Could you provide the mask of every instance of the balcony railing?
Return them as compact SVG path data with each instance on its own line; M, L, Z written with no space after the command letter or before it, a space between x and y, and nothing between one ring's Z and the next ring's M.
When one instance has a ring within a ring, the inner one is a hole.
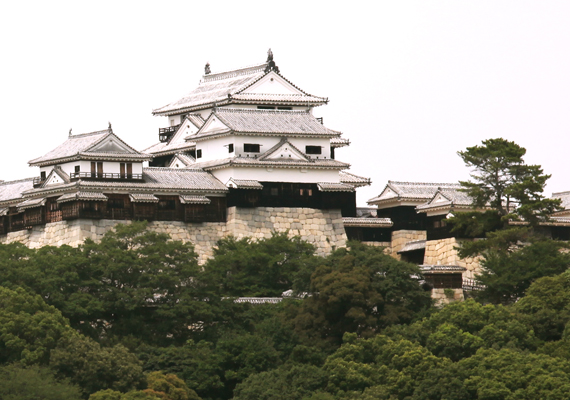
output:
M46 178L39 177L35 177L33 180L33 187L36 188L40 186L45 182Z
M70 179L74 180L79 179L93 179L116 180L143 180L143 174L113 173L109 173L87 172L75 172L70 174Z
M159 138L160 142L167 142L180 126L180 124L178 125L165 128L159 128Z

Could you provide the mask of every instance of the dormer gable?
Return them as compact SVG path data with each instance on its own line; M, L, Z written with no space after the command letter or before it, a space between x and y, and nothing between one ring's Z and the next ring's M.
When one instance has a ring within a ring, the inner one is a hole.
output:
M210 133L227 131L231 131L231 128L226 124L217 116L215 112L210 114L210 115L202 126L195 135L200 135ZM186 140L192 140L192 135L187 137L186 136Z
M274 71L271 71L250 86L238 92L238 94L279 94L288 95L292 94L299 95L304 95L305 93Z
M69 183L70 181L70 177L58 166L57 166L52 169L50 173L46 178L41 187L44 187L52 185L62 184Z
M287 140L286 138L282 138L280 142L275 146L270 149L259 157L259 160L266 161L277 161L288 161L286 160L295 161L305 161L309 162L312 160Z
M124 142L117 136L111 132L102 138L96 143L82 151L88 153L119 153L136 154L140 154L139 152L128 145Z

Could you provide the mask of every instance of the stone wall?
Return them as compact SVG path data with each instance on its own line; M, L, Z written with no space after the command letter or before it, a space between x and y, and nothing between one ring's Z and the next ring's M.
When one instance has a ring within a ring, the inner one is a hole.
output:
M401 256L397 252L403 248L405 244L411 241L422 240L426 240L426 231L420 230L400 230L392 232L390 253L395 259L401 260Z
M327 255L335 248L346 246L347 237L345 233L340 210L321 210L305 208L274 208L270 207L246 208L230 207L228 211L227 222L203 223L187 223L175 221L156 221L149 223L149 228L156 231L169 234L174 240L189 241L194 244L200 263L204 263L213 253L213 248L218 240L229 235L237 237L269 238L273 232L289 232L290 237L297 235L316 246L318 255ZM48 245L59 246L64 245L77 246L89 238L96 241L101 239L104 234L118 223L124 223L128 221L108 220L93 220L82 219L70 221L62 221L34 227L32 229L19 231L0 236L0 243L21 242L32 249Z
M458 301L464 301L464 294L463 289L437 289L433 288L431 297L434 301L434 305L437 307L441 307L450 303Z
M449 238L437 240L427 241L426 244L424 260L424 264L429 265L455 265L467 268L463 274L463 278L474 279L476 274L481 273L481 268L478 257L474 258L467 258L463 259L459 257L457 247L459 247L460 243L456 238Z

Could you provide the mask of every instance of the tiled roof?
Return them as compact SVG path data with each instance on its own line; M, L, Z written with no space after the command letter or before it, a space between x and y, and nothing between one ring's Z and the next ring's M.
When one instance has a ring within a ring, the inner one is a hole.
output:
M430 209L435 208L457 206L462 206L467 207L472 206L473 201L471 197L465 192L461 191L457 188L440 188L432 197L427 203L418 206L416 207L417 211Z
M290 152L291 154L296 155L297 158L282 158L284 159L279 158L279 161L289 162L294 161L299 161L300 158L304 161L310 161L310 158L303 152L295 146L286 138L282 138L278 143L268 150L256 158L262 161L270 160L272 155L282 148L282 147L286 146L287 149L292 149Z
M177 162L181 163L184 167L190 167L194 165L196 161L192 156L182 153L178 153L174 155L174 156L167 167L172 168L177 168L176 165Z
M179 197L182 204L210 204L211 200L204 196L180 195Z
M152 194L146 193L133 193L129 195L131 202L152 203L156 203L160 200L157 197Z
M292 104L307 104L318 105L326 103L328 99L310 95L294 85L275 70L272 71L278 75L301 92L300 95L291 94L283 95L241 93L257 82L268 73L267 69L268 63L219 73L204 75L198 87L182 98L163 107L153 110L153 115L173 115L193 110L197 110L211 107L215 105L220 106L235 103L241 103Z
M305 135L311 136L315 135L332 137L339 136L340 132L329 129L322 124L308 111L261 110L241 109L222 109L216 109L213 115L218 117L220 121L229 127L233 132L240 133L274 134ZM200 130L196 136L201 136Z
M8 214L9 210L9 208L0 208L0 217L5 216Z
M466 268L460 266L452 265L420 265L419 267L422 272L425 273L431 273L438 272L442 273L451 272L461 272L466 271Z
M72 193L67 193L61 196L57 200L57 202L60 203L71 201L79 200L92 201L106 201L109 199L104 194L96 192L74 192Z
M359 187L369 185L371 184L371 180L372 179L363 177L350 173L346 171L340 171L339 174L340 181L343 183L351 184L355 187Z
M414 240L416 241L411 241L406 243L397 253L401 253L425 249L426 245L426 240Z
M385 228L392 227L393 223L390 218L367 218L347 217L343 217L343 223L345 227L387 227Z
M184 151L195 149L197 143L190 141L186 141L182 142L172 143L160 142L155 144L143 150L143 152L157 156L173 154Z
M255 180L243 180L231 178L227 185L229 187L240 189L257 189L259 190L263 189L263 185L259 182Z
M388 183L380 195L367 201L368 204L376 204L384 201L396 199L421 202L426 201L432 198L439 188L445 188L456 189L461 188L461 184L447 183L433 183L411 182L388 181Z
M69 161L81 158L106 159L115 159L115 158L144 161L153 158L146 154L140 153L129 146L113 133L111 129L106 130L69 136L66 141L43 156L29 161L30 166L43 165L49 165L58 162L62 162ZM113 139L120 143L130 150L129 152L118 152L88 151L101 142L109 136L113 136Z
M21 211L31 208L40 207L45 205L47 199L44 197L40 198L30 199L28 199L18 205L18 210Z
M22 198L22 193L31 189L33 189L33 178L28 178L20 180L12 181L6 181L0 183L0 203L9 203L17 201Z
M354 186L348 184L340 183L320 182L322 183L317 183L317 184L319 191L326 192L354 192L355 190Z
M182 98L174 102L160 108L153 110L153 115L168 115L177 111L182 112L187 109L190 109L209 104L227 101L228 94L235 94L255 82L264 75L267 64L264 64L222 73L205 75L200 83L198 87Z
M201 162L197 162L196 166L207 171L214 169L233 166L244 167L277 167L288 168L295 167L313 169L345 169L351 166L350 165L336 160L328 159L312 159L308 161L297 160L292 162L289 161L285 162L278 160L259 160L255 158L241 157L221 159Z
M350 140L340 137L334 137L330 139L330 142L331 146L336 148L341 147L347 146L350 144Z
M565 210L570 210L570 191L566 191L566 192L553 193L552 196L553 199L560 199L561 201L561 205L564 209Z

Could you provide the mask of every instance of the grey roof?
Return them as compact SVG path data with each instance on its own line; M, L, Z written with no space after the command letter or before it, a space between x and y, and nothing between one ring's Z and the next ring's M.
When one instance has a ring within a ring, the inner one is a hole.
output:
M297 153L297 156L302 158L304 162L305 161L310 161L310 158L306 154L291 143L287 138L283 137L278 143L262 154L256 158L263 161L270 159L271 156L281 148L285 146L292 149L293 153ZM284 158L278 160L281 161L288 162L295 161L299 161L292 158Z
M414 240L416 241L411 241L406 243L397 253L402 253L419 250L425 249L426 245L426 240Z
M20 180L12 181L5 181L0 183L0 203L11 203L16 202L22 198L22 193L31 189L33 189L33 182L34 178L29 178Z
M47 199L44 197L39 197L41 198L28 199L18 204L18 210L20 211L31 208L40 207L45 205Z
M327 99L310 95L304 92L275 71L278 75L303 93L302 95L283 95L283 96L268 94L258 95L241 93L246 89L258 81L270 71L265 73L268 63L219 73L204 75L197 88L178 100L152 111L154 115L170 115L179 114L188 111L209 108L215 105L219 106L234 103L240 104L245 103L259 103L264 104L293 103L319 105L325 103Z
M456 189L461 188L461 184L449 183L436 183L410 182L388 181L388 182L381 194L367 201L368 204L376 204L387 201L393 201L394 199L411 201L415 201L421 203L431 199L440 188L445 188Z
M560 199L561 201L561 205L564 209L565 210L570 210L570 191L565 191L567 192L563 192L553 193L552 196L553 199Z
M30 190L26 192L26 196L32 196L44 193L57 193L66 192L71 190L83 192L106 192L110 190L131 193L149 193L164 192L187 193L197 192L220 193L224 193L229 190L225 186L211 174L200 169L180 168L149 167L143 169L143 182L123 181L89 180L80 179L75 182Z
M57 200L57 202L60 203L78 200L93 201L106 201L108 200L107 196L103 195L102 193L94 192L73 192L71 193L67 193L61 196Z
M111 129L76 135L69 136L66 141L43 156L29 161L30 166L41 165L48 165L56 163L88 158L99 159L116 159L116 158L142 161L151 159L150 155L141 153L132 148L115 135ZM128 152L118 152L90 151L95 146L110 136L114 137L112 138L121 143L131 151Z
M343 217L343 223L345 227L383 227L387 228L392 227L393 223L390 218L367 218L347 217Z
M168 166L168 167L172 168L176 168L175 164L176 164L177 160L185 166L183 167L190 167L194 165L196 161L194 157L191 156L184 153L176 153L170 162Z
M204 196L181 195L179 197L182 204L210 204L211 200Z
M336 148L341 147L347 146L350 144L350 140L340 137L332 137L330 141L331 146Z
M157 156L165 155L174 154L184 151L195 149L196 143L192 141L185 141L183 142L178 142L174 143L168 142L160 142L153 145L143 150L143 152Z
M472 206L473 201L471 197L466 193L456 188L440 188L432 197L429 201L423 204L416 207L418 211L431 209L445 207L443 208L459 206L468 207Z
M243 180L231 178L227 185L229 187L231 187L239 189L255 189L259 190L263 189L263 185L259 182L255 180Z
M241 167L278 167L286 168L295 167L313 169L346 169L351 165L336 160L328 159L312 159L308 161L297 160L284 162L280 160L261 160L251 157L230 157L230 158L206 161L202 162L197 162L195 166L202 168L206 171L221 168L234 166Z
M454 265L419 265L420 270L425 274L426 273L434 273L461 272L466 271L466 268L460 266Z
M156 203L160 200L157 197L152 194L148 193L131 193L129 196L131 202L150 203Z
M326 192L354 192L355 190L354 186L348 184L342 183L320 182L321 183L317 183L317 184L319 191Z
M340 181L343 183L351 184L355 187L359 187L369 185L371 184L371 180L372 179L363 177L350 173L346 171L340 171L339 174Z

